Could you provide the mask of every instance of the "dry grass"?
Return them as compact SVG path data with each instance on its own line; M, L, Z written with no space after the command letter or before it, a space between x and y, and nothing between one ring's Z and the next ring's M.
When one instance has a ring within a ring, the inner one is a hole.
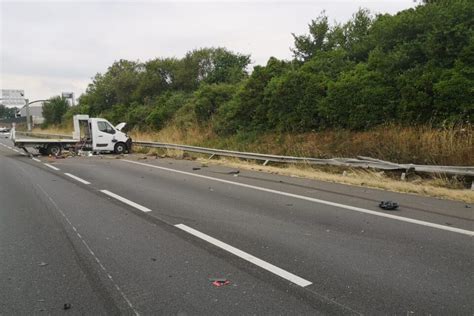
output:
M250 151L270 154L315 157L319 158L368 156L393 162L406 163L446 165L462 165L469 166L474 165L474 128L470 125L437 129L429 126L403 127L395 125L388 125L379 127L369 131L358 132L338 130L297 134L279 133L274 133L259 135L239 135L227 137L219 137L213 133L211 127L181 129L175 126L169 126L158 132L147 132L131 131L133 139L167 142L243 151Z

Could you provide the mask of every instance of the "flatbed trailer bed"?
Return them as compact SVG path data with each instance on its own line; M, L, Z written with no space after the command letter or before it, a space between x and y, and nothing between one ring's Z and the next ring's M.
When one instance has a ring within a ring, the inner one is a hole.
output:
M80 140L74 139L57 139L35 138L21 138L19 139L12 139L14 146L22 149L29 154L27 147L33 147L38 149L41 154L59 155L63 149L69 149L75 147L79 144L84 144Z
M26 138L22 139L15 139L13 144L17 147L32 145L34 146L37 145L41 145L54 143L69 144L76 144L80 142L79 140L67 139L47 139L29 138Z

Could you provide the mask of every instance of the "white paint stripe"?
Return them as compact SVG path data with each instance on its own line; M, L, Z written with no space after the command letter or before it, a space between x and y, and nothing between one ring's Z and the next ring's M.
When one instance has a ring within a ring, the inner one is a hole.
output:
M107 190L101 190L101 192L122 202L135 208L144 212L151 212L151 210L145 207L127 199L120 196Z
M30 158L33 160L37 162L42 162L40 160L35 158Z
M258 258L252 255L223 242L203 233L183 224L178 224L174 227L176 227L193 235L212 244L233 254L262 268L277 275L298 285L302 287L305 287L313 283L280 268Z
M328 201L309 197L276 190L230 181L192 173L144 163L142 163L125 159L118 160L135 164L173 172L187 175L201 178L248 188L261 191L285 196L317 203L336 207L358 212L377 216L414 224L462 234L469 236L474 236L474 231L467 230L443 225L433 223L415 219L379 212L366 209L343 204Z
M60 169L47 163L44 163L44 165L54 170L59 171Z
M69 173L63 173L66 175L82 183L87 185L91 184L91 183L87 181L76 176Z

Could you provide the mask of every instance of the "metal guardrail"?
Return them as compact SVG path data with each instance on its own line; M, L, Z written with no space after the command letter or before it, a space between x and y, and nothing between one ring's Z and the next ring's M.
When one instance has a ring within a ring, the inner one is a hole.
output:
M264 161L264 166L269 162L292 163L298 163L314 165L327 165L351 167L368 168L383 170L399 170L407 172L412 171L427 173L433 173L457 175L470 176L474 177L474 166L444 166L428 165L406 164L399 164L362 156L358 156L357 159L351 158L340 158L324 159L301 157L272 155L256 153L225 150L193 146L166 143L156 142L134 141L133 144L137 146L178 150L206 154L213 156L220 156L233 157L245 159Z
M398 170L406 172L412 171L425 173L444 174L467 176L474 177L474 166L447 166L429 165L407 164L399 164L363 156L359 156L356 158L338 158L324 159L304 157L284 156L226 150L185 145L157 142L135 141L132 143L137 146L145 147L171 149L206 154L213 156L221 156L263 161L265 165L271 162L317 165L327 165L348 167L369 168L394 171ZM56 138L61 138L72 139L72 135L43 133L39 132L17 132L15 133L33 137Z

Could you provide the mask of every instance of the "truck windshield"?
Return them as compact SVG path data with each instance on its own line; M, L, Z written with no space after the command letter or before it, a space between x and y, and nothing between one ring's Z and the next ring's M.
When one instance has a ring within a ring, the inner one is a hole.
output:
M99 121L98 123L97 121L99 131L111 134L115 134L115 129L109 124L107 122Z

